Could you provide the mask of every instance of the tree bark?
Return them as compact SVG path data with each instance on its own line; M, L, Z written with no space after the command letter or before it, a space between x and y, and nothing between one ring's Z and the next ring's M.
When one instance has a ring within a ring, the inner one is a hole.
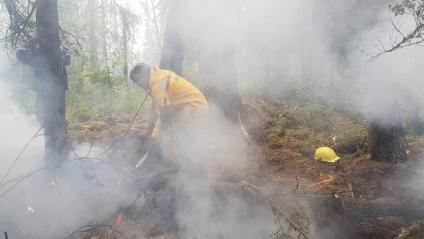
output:
M59 23L58 16L57 0L37 0L37 10L36 19L40 57L40 67L37 67L35 71L37 77L39 77L39 83L36 88L37 92L42 104L43 112L43 122L45 141L45 159L48 165L52 167L57 167L67 158L68 148L67 122L65 116L66 109L65 96L67 88L67 74L63 61L60 43Z
M369 149L371 154L371 158L378 161L393 163L399 163L407 159L406 148L405 131L401 123L391 124L384 123L377 121L371 121L368 127Z
M197 12L197 17L196 21L200 21L198 32L199 38L199 72L201 81L199 83L208 101L215 103L219 106L227 118L234 122L238 121L239 112L241 111L241 98L239 93L237 77L235 37L236 27L236 11L235 6L231 4L232 1L218 3L212 0L208 0L201 3L199 7L202 9ZM217 20L215 16L220 16L226 21Z
M184 60L184 41L182 36L184 29L183 24L181 20L185 18L183 13L184 7L184 0L172 0L169 7L164 36L164 40L162 49L162 53L160 61L160 68L172 71L180 75L182 74L182 68Z

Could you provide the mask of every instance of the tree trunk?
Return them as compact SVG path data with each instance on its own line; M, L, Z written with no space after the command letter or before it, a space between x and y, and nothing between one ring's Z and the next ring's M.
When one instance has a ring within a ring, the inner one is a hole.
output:
M37 0L37 10L36 19L41 67L36 68L36 74L39 78L41 83L38 86L37 92L43 107L43 123L45 139L45 156L48 166L55 167L59 166L67 157L68 144L67 123L65 116L66 106L65 99L65 95L67 88L67 74L63 62L60 44L60 39L58 15L57 0Z
M184 43L182 33L184 30L181 20L185 18L183 13L184 7L183 0L172 0L169 7L164 36L164 40L162 49L162 53L160 61L160 68L172 71L180 75L182 74L182 68L184 60Z
M128 68L128 34L129 28L128 13L125 8L120 7L120 12L122 23L122 34L123 54L123 73L126 81L130 80L129 79Z
M101 31L102 41L103 63L106 68L109 69L108 51L108 47L107 36L108 35L107 30L107 26L106 21L107 15L106 11L107 5L107 0L102 0L101 3L101 23L102 27Z
M88 0L87 4L88 20L88 29L89 55L89 60L91 65L96 66L98 63L97 47L98 43L97 38L97 0Z
M241 100L238 87L236 64L235 31L236 27L235 9L231 2L220 2L219 4L213 0L209 0L198 6L202 9L197 12L197 16L201 22L199 30L197 29L199 37L199 71L201 80L200 84L208 100L218 105L222 110L226 117L234 122L238 121L239 113L241 109ZM215 16L220 16L227 21L217 20Z
M368 129L369 145L369 150L371 154L371 158L378 161L393 163L399 163L407 159L406 148L405 131L401 123L394 124L380 123L382 122L372 121L369 125Z

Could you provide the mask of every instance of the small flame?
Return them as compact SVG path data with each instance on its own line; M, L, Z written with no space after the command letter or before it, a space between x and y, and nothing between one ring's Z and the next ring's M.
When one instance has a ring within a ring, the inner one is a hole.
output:
M34 211L32 207L30 206L28 206L25 210L29 213L34 213Z
M124 215L121 213L120 212L116 219L116 221L114 225L114 226L118 226L124 223L125 219Z

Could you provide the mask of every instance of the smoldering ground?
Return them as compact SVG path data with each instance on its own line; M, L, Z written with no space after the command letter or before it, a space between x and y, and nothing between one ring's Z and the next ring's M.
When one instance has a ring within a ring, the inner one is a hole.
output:
M421 88L422 84L422 50L415 48L405 51L383 55L373 63L363 62L364 58L358 48L368 51L375 49L373 37L365 38L363 34L373 35L381 30L386 14L386 1L381 1L375 6L373 1L351 1L347 4L337 2L284 1L252 2L249 9L241 9L241 13L248 21L240 28L228 22L234 22L233 16L215 18L219 13L218 4L209 9L194 7L195 12L204 14L205 18L215 19L223 26L226 34L217 34L197 21L190 21L195 26L187 26L193 34L202 34L202 39L211 40L204 45L211 51L232 47L229 43L237 37L245 37L246 45L250 46L239 59L239 69L240 85L247 88L262 85L270 86L262 94L277 96L287 95L296 87L307 85L318 95L331 104L349 101L353 102L357 110L364 112L369 118L386 120L397 117L390 102L397 101L408 96L407 105L422 114ZM214 178L219 178L224 170L234 175L244 170L248 156L236 126L226 121L218 114L207 127L201 124L191 132L183 132L181 142L185 143L180 172L177 176L185 199L177 202L177 217L186 237L196 236L200 238L231 237L258 238L275 229L269 212L261 208L253 209L236 197L223 199L217 196L213 188ZM76 163L61 170L59 179L42 173L19 184L3 197L1 229L5 231L17 231L26 235L44 238L57 233L62 235L97 218L108 217L124 204L121 199L135 197L134 192L121 192L118 185L125 176L106 166L100 166L95 162L95 178L91 168L89 174ZM24 114L6 110L2 132L8 138L1 143L2 157L11 160L1 166L2 172L6 170L15 155L36 130L38 126L35 120L27 121ZM13 170L10 180L42 167L42 137L38 137ZM209 65L214 66L218 59L210 59ZM264 24L247 24L247 22L257 23L264 19ZM9 105L8 100L2 100L2 105ZM356 11L358 4L362 6L362 11ZM345 16L351 12L355 18ZM218 141L210 143L210 138ZM269 13L271 18L265 18ZM7 95L8 90L1 95Z
M271 211L269 205L249 202L240 195L237 195L237 186L228 186L232 183L239 186L251 156L239 127L235 124L228 121L216 106L210 105L207 115L192 120L189 127L182 125L173 132L178 137L172 143L177 149L176 155L180 165L180 170L177 175L177 179L182 197L177 197L176 217L182 231L182 238L190 238L194 237L203 238L263 238L268 236L275 228ZM228 177L232 177L229 182Z
M2 120L2 134L11 136L2 145L2 175L11 169L1 186L1 209L0 230L9 232L9 236L37 238L61 238L71 233L81 226L107 222L112 224L120 209L128 207L138 196L140 187L135 186L132 178L127 176L133 172L127 169L117 170L109 164L116 162L127 162L129 158L119 158L119 153L114 154L113 158L101 159L95 157L105 151L102 147L90 147L86 145L76 145L70 154L70 161L63 163L61 168L54 171L45 167L43 160L43 142L42 131L31 143L22 156L15 162L16 157L26 142L37 130L39 125L34 116L25 115L11 100L9 96L13 91L2 82L2 112L5 116ZM246 238L254 238L265 237L276 230L271 211L268 205L262 204L258 205L247 203L231 188L216 189L216 185L219 180L228 176L240 177L246 169L249 158L249 151L238 126L228 120L212 105L207 120L192 121L190 129L182 127L178 134L178 142L171 142L181 149L179 161L181 169L176 176L178 195L176 215L181 231L185 237L233 237L242 235ZM16 77L6 69L2 73L2 79ZM232 182L240 183L240 179L232 179Z
M0 186L0 230L9 233L9 237L32 238L55 238L62 237L79 227L87 224L97 222L98 218L110 217L120 207L127 204L126 200L131 194L125 192L120 182L123 182L123 175L111 167L94 160L75 160L79 158L74 155L70 156L71 161L63 163L61 170L53 170L46 168L43 159L43 152L44 146L42 130L38 132L40 125L35 116L26 114L12 102L11 96L14 91L12 85L16 83L19 76L8 63L3 60L0 64L1 68L0 95L1 100L0 109L2 115L0 129L3 138L0 145L2 162L1 168L2 182ZM90 155L88 147L79 147L76 153L87 158L99 153L99 149L92 149ZM21 156L17 157L32 136L33 139ZM2 59L6 59L3 54Z
M154 209L144 207L149 205L149 200L141 200L136 204L134 209L137 216L133 218L140 226L148 236L156 236L162 233L176 233L179 238L225 238L232 237L255 238L265 238L278 229L274 221L274 217L270 205L259 196L251 195L247 197L243 196L242 181L250 160L253 155L247 145L246 140L242 134L238 125L231 122L211 103L208 111L195 116L184 117L173 123L172 129L163 130L161 136L161 144L162 154L166 156L156 163L154 158L146 161L138 173L143 178L142 170L146 170L147 175L155 174L153 168L160 171L166 170L167 173L150 180L138 180L137 184L138 190L148 195L153 195ZM164 167L156 167L162 161ZM171 169L177 164L178 170ZM165 159L169 163L163 163Z

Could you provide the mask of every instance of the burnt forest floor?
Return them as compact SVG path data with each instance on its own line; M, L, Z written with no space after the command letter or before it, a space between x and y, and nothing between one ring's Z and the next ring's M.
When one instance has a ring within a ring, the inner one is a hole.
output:
M311 238L423 238L423 227L418 224L424 216L424 202L421 190L424 180L424 166L421 162L422 149L424 145L424 138L415 133L408 133L408 161L399 165L394 165L371 160L367 151L366 121L359 113L353 113L348 108L334 109L323 104L292 101L281 102L256 100L245 100L242 118L256 150L256 154L252 158L252 164L243 179L260 188L274 201L284 203L293 209L290 217L301 225L305 225L304 229L309 233ZM124 132L131 120L131 116L124 116L118 119L110 119L103 121L71 122L70 127L71 136L75 142L87 142L99 144L110 141ZM335 164L318 162L313 159L315 149L322 146L328 146L333 148L342 159ZM144 133L143 129L146 125L146 120L142 117L137 120L132 128L131 135L135 137ZM302 211L296 210L297 206L302 207Z
M256 168L250 172L250 180L263 187L271 187L277 195L275 200L287 201L292 200L306 202L315 229L309 233L317 233L311 238L423 238L424 225L420 222L424 216L424 205L422 187L424 180L424 166L421 161L424 138L411 131L407 135L409 159L404 164L396 165L371 160L367 150L366 121L362 116L346 109L335 109L324 105L286 101L285 103L252 100L246 102L246 114L255 117L246 117L254 140L259 146ZM335 164L319 162L313 159L315 149L322 146L333 147L342 159Z

